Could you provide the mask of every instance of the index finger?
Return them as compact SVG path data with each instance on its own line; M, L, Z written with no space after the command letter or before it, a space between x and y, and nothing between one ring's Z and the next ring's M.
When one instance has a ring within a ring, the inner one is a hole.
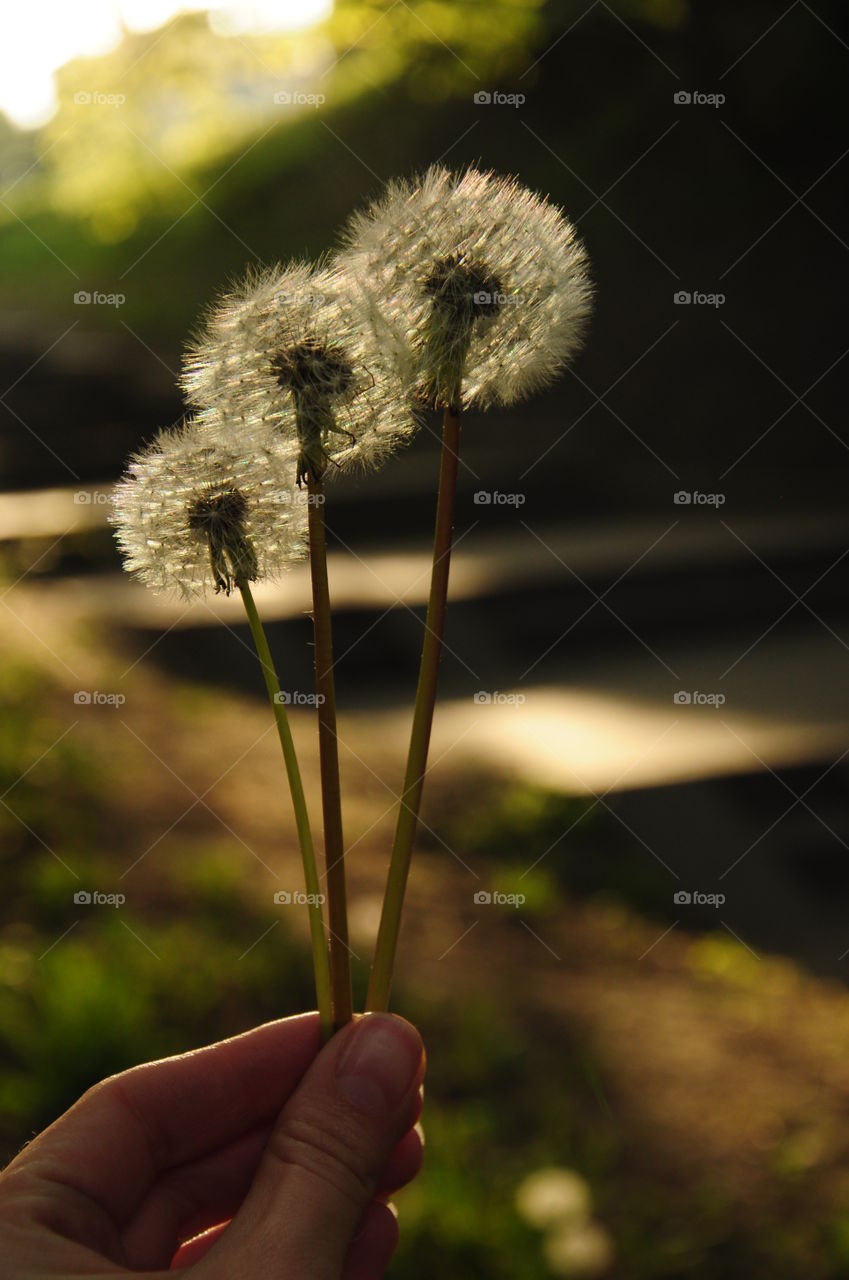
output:
M320 1049L319 1015L312 1013L275 1021L227 1040L185 1054L136 1067L112 1077L95 1086L35 1140L8 1167L7 1174L26 1170L28 1165L102 1205L119 1227L131 1216L154 1181L165 1170L208 1154L277 1114Z

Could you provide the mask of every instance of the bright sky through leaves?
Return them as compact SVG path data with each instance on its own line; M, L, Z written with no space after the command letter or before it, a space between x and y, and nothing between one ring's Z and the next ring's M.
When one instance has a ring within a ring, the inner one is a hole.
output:
M320 21L331 14L334 0L217 0L113 0L28 0L24 3L0 6L0 109L20 128L36 128L48 121L57 108L54 71L76 57L101 55L112 51L121 40L124 29L131 31L155 30L181 11L210 9L210 25L220 35L264 34L302 29Z

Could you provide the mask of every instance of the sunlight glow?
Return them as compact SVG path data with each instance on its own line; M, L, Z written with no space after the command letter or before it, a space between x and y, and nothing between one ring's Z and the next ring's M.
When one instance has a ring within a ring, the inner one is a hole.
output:
M0 7L0 109L18 128L39 128L55 113L57 102L54 74L61 66L77 57L99 56L116 49L125 31L135 32L156 30L180 12L208 10L211 29L221 36L286 33L311 27L331 15L334 0L122 0L30 0Z

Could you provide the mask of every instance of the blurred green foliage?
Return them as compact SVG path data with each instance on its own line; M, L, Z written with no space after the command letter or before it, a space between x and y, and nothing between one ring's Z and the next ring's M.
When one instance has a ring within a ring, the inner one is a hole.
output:
M106 242L125 239L146 210L161 206L172 208L185 194L183 178L297 116L298 106L275 103L274 94L280 90L322 95L332 112L402 79L412 100L431 105L527 70L558 20L579 21L585 12L579 2L547 7L544 0L417 0L399 5L341 0L328 20L314 28L283 36L223 37L212 31L203 14L182 15L162 30L127 37L113 54L67 66L60 77L60 110L42 133L43 173L49 180L49 200L59 212L88 218L96 235ZM680 25L688 10L684 0L615 0L610 9L626 20L666 27ZM88 92L124 97L114 110L84 110L74 99L83 78Z
M284 36L222 37L211 30L203 14L181 15L162 30L130 35L112 54L67 65L58 75L60 106L54 118L37 133L20 136L0 122L0 167L6 180L0 211L0 261L6 305L68 310L76 288L123 294L127 303L113 318L99 308L98 323L113 319L169 340L182 340L211 292L255 258L265 261L323 251L343 218L377 179L408 170L418 154L434 158L430 141L442 115L449 142L463 132L449 118L455 103L469 107L477 89L516 83L563 28L578 21L647 24L662 28L680 26L689 11L683 0L618 0L588 18L579 0L547 5L544 0L420 0L396 5L340 0L329 20L315 28ZM323 96L321 106L275 103L279 92ZM123 99L114 106L78 104L79 93ZM539 72L533 69L521 87L532 87ZM383 160L372 154L377 140Z
M441 796L439 808L429 812L428 823L448 846L460 850L478 866L484 863L490 869L486 887L508 893L522 892L527 898L522 910L544 915L556 910L564 892L625 903L649 915L665 916L669 909L668 884L660 867L649 859L634 859L630 834L614 819L615 797L606 803L524 783L478 778L462 779L447 801ZM499 864L492 873L493 860Z
M67 726L59 717L44 712L57 688L42 670L14 658L5 661L0 696L0 797L0 836L7 861L31 848L46 849L54 845L67 851L81 849L93 838L92 801L96 791L96 776L91 767L91 761L66 732Z
M372 94L401 79L414 101L433 103L529 65L534 44L544 32L543 0L506 0L459 4L422 2L402 5L340 3L325 24L289 35L222 37L211 30L204 14L181 15L162 30L128 36L112 54L67 65L59 74L60 108L35 142L40 164L15 192L14 204L20 211L46 205L59 214L87 221L96 239L108 244L126 239L145 215L179 213L192 200L186 181L255 142L316 111L313 103L275 102L276 93L320 95L320 105L335 114L364 94ZM79 93L102 96L100 108L76 101Z

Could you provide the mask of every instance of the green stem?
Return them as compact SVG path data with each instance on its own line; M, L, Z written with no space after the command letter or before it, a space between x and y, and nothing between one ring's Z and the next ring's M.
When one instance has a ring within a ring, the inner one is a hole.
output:
M317 999L323 1043L332 1035L332 1013L330 971L321 907L321 897L315 857L303 786L287 715L280 696L280 686L263 627L247 580L239 579L237 583L242 597L275 719L288 777L303 865L306 892L309 896L308 909Z
M331 615L327 569L323 479L310 472L308 476L308 523L312 593L319 746L323 809L334 1030L344 1026L352 1018L352 996L349 954L345 875L335 691L333 668Z
M443 424L443 439L433 552L433 564L423 646L404 785L398 816L374 958L371 971L366 1009L372 1011L388 1009L393 968L405 891L420 808L436 696L446 611L459 455L460 409L445 408Z

